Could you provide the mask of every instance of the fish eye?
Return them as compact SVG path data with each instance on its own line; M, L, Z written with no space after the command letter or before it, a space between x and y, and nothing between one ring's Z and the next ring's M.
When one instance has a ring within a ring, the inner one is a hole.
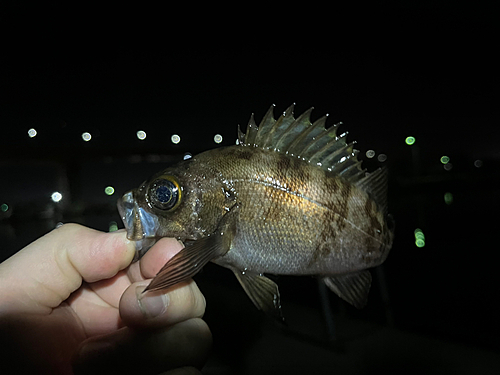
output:
M171 210L175 208L180 204L181 200L181 189L180 185L176 179L172 176L164 175L155 180L150 186L149 196L151 204L156 208L162 210Z

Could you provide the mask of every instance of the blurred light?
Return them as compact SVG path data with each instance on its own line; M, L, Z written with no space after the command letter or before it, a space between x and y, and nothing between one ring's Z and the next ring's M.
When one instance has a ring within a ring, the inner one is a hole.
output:
M214 142L219 144L220 143L222 142L223 138L220 134L216 134L214 137Z
M425 246L425 236L421 229L420 228L416 228L414 232L415 238L415 245L420 248Z
M115 221L111 221L109 224L109 232L113 232L118 230L118 226L116 222Z
M235 144L238 145L240 144L239 139L236 139Z
M453 166L451 162L450 164L449 162L443 166L446 171L450 171L451 170Z
M375 155L375 151L373 150L368 150L366 153L366 157L369 158L373 158Z
M87 142L91 140L92 137L90 133L86 132L82 133L82 139Z
M146 137L146 132L145 132L141 130L139 132L138 130L136 134L138 139L140 140L144 140Z
M449 205L453 203L453 194L449 192L446 192L444 195L444 200L447 205Z
M4 212L8 211L9 207L7 204L3 203L0 207L0 209L3 213Z
M415 137L411 136L408 136L405 140L406 144L408 145L412 145L414 144L416 140Z
M37 131L33 128L32 128L28 130L28 136L31 138L35 137L37 135Z
M183 159L183 160L187 160L192 158L192 154L188 152L184 154Z
M474 165L477 169L478 168L482 167L483 163L481 160L476 160L474 161Z
M179 135L175 134L171 136L171 139L172 143L177 144L179 143L181 139Z
M385 154L379 154L377 158L379 162L385 162L387 159L387 155Z
M105 189L105 194L109 196L114 194L115 190L112 186L107 186Z
M441 163L444 164L448 164L450 160L451 159L447 156L442 156L440 159Z
M62 194L59 192L55 192L53 193L52 193L51 197L52 201L57 202L61 201L62 197Z

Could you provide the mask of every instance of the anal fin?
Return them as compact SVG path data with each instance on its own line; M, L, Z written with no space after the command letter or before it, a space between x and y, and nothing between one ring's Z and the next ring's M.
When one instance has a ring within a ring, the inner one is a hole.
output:
M330 290L331 290L341 298L349 303L359 309L363 308L366 304L368 295L370 288L372 279L371 274L367 269L359 272L344 275L327 277L323 278L323 280Z
M257 308L272 316L283 323L284 320L281 309L280 295L278 287L276 283L263 275L257 273L245 271L233 270L238 280L249 297Z

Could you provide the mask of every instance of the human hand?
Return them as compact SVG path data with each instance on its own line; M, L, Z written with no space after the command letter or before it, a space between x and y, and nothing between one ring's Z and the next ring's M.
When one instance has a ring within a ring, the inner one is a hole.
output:
M0 264L0 333L2 373L39 373L62 374L83 373L157 374L172 369L175 373L200 374L193 366L202 366L212 341L209 328L201 318L205 309L204 297L192 280L178 285L165 294L158 292L141 294L150 280L169 259L183 247L175 239L163 239L153 246L140 261L130 265L134 252L134 243L127 240L125 232L102 233L76 224L66 224L42 237Z

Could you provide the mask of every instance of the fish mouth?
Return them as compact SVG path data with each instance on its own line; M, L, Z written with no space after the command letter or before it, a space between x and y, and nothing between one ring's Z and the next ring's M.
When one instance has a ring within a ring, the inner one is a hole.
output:
M136 247L136 253L134 260L140 259L156 242L158 238L156 234L159 228L159 224L157 216L146 211L146 210L139 206L134 196L134 190L131 190L123 195L117 202L118 210L127 232L127 240L135 241Z

